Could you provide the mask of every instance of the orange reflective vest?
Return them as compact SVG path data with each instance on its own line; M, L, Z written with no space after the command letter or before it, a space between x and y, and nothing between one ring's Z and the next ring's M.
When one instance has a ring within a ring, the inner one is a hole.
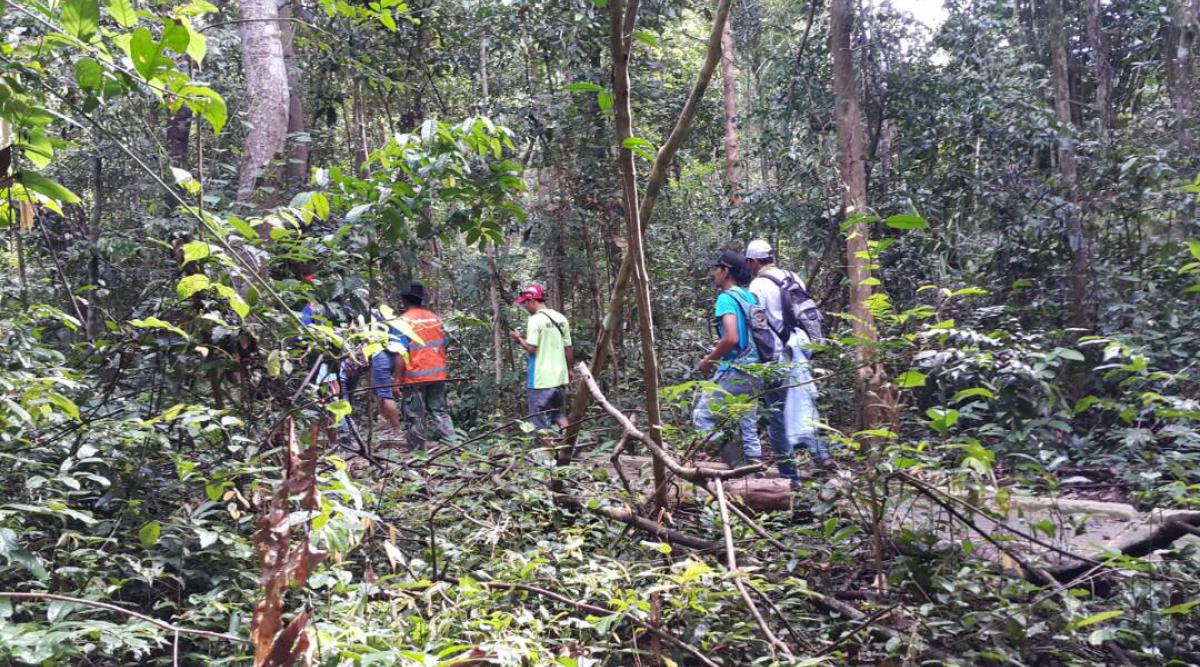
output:
M409 307L400 317L410 324L421 342L410 341L408 345L408 359L402 380L402 384L411 384L447 380L446 338L440 318L432 311L419 307Z

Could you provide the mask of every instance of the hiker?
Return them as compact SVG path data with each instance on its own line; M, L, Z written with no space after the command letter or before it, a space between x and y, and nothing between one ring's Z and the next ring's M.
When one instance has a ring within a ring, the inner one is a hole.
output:
M794 448L800 444L806 448L816 465L825 470L834 466L826 444L817 434L819 416L816 404L818 394L809 366L811 351L805 347L813 341L795 316L785 316L785 312L794 312L792 300L807 299L803 281L794 273L777 266L774 251L769 242L760 239L749 242L746 249L747 264L755 276L749 288L765 309L769 324L782 343L778 357L770 362L762 406L768 411L768 435L777 458L779 472L795 486L799 484L798 473L794 459Z
M711 351L699 362L698 369L702 375L709 376L720 388L700 393L693 414L694 427L702 434L709 435L723 419L717 412L720 403L731 397L753 396L758 390L759 382L740 368L741 364L758 363L758 353L750 333L750 307L756 305L755 296L738 284L750 277L744 258L737 251L723 251L710 265L712 281L719 291L714 312L717 340ZM761 462L761 447L757 431L757 404L756 399L738 417L740 438L731 438L719 447L721 459L732 469Z
M440 317L424 306L426 291L421 283L413 282L406 293L401 295L403 311L401 319L408 323L421 342L402 336L401 341L407 352L407 359L402 355L398 356L395 371L396 382L401 385L404 418L408 424L406 436L409 447L423 450L429 438L425 423L428 418L439 441L450 441L455 435L452 419L447 411L447 370L446 337Z
M371 311L370 329L388 333L382 350L375 353L368 359L361 358L357 350L341 363L338 379L343 398L349 401L362 376L368 375L372 392L379 401L380 413L387 423L391 433L381 432L380 437L397 437L402 433L400 411L396 402L393 388L397 357L405 353L402 333L389 322L393 319L391 308L381 307ZM359 317L359 325L366 329Z
M509 337L528 352L527 383L527 403L528 419L539 430L546 430L555 425L562 429L569 425L564 410L567 385L570 379L569 369L574 359L570 328L567 318L545 305L545 292L541 286L534 284L523 289L514 303L524 307L529 314L525 337L514 329L509 332Z

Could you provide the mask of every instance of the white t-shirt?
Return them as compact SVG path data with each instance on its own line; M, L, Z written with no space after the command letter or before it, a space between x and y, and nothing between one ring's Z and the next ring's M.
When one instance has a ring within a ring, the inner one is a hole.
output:
M752 280L748 289L757 299L759 304L763 306L766 312L768 321L774 331L779 332L783 326L783 318L781 288L772 281L761 274ZM803 287L805 286L803 280L793 273L774 266L765 272L781 281L789 274Z

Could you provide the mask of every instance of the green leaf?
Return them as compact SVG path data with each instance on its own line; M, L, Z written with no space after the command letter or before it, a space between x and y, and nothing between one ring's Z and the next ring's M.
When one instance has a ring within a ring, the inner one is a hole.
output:
M85 42L89 41L97 32L99 28L99 6L97 0L64 0L62 7L61 21L65 31Z
M1071 624L1071 629L1079 629L1093 625L1121 616L1124 612L1120 610L1110 610L1094 614L1086 618Z
M352 410L350 402L346 400L340 400L335 402L327 404L325 407L334 417L334 425L340 424L343 419L351 414Z
M900 214L889 217L883 221L890 228L901 230L927 229L929 225L925 219L915 214Z
M226 299L231 308L244 320L249 313L250 307L237 291L228 285L217 283L214 286L219 295Z
M133 33L130 40L130 56L138 73L146 79L152 79L160 66L162 45L155 41L150 31L144 27L139 27Z
M952 397L952 402L958 402L966 398L979 397L990 399L994 399L995 397L994 393L986 388L978 387L961 390Z
M122 27L127 28L133 27L137 21L137 16L130 0L108 0L106 6L110 14Z
M606 90L597 93L597 103L602 112L608 112L612 110L614 106L614 99L612 93Z
M187 28L177 22L168 19L162 34L161 44L165 47L181 54L186 54L188 45L190 40L190 34Z
M20 179L23 185L31 190L63 204L74 204L80 201L78 196L57 182L30 170L22 170Z
M46 399L58 407L71 419L76 420L80 420L80 409L73 401L59 393L50 391L45 394Z
M186 50L186 54L194 60L197 64L201 64L207 52L207 41L203 34L195 30L189 21L185 19L181 19L182 24L188 32L189 40Z
M183 277L177 285L177 293L180 299L184 300L189 298L198 292L211 287L211 280L205 274L194 274Z
M135 327L142 328L148 328L163 329L177 334L186 339L190 338L183 330L154 316L151 316L144 319L139 319L131 320L130 324Z
M185 265L191 262L207 258L211 255L211 249L206 242L196 240L183 245L183 264Z
M259 236L256 230L247 222L236 216L231 215L226 218L226 222L244 237L250 240L258 240Z
M899 388L906 389L918 387L922 387L926 385L926 374L911 369L897 377L896 383Z
M658 47L658 42L655 36L651 33L642 30L632 31L631 36L636 39L653 48Z
M143 525L138 532L139 541L144 548L150 548L158 543L161 533L161 524L157 521L151 521Z
M1200 598L1168 607L1159 611L1160 614L1167 615L1176 615L1187 614L1191 612L1191 610L1200 604Z
M569 92L602 92L606 90L597 84L588 82L576 82L567 85L563 89Z
M80 59L75 63L74 70L75 79L80 88L87 90L96 90L100 88L103 80L103 70L99 63L93 59L85 57Z
M213 129L213 135L220 134L227 120L227 107L222 97L214 91L204 86L194 85L188 85L181 88L178 93L184 103L195 113L209 122Z
M1189 240L1188 245L1190 254L1196 259L1200 260L1200 240L1192 239L1194 240Z
M1081 362L1086 360L1083 354L1076 350L1064 348L1056 348L1055 353L1060 357L1071 360Z
M378 18L381 24L390 31L393 32L397 31L397 24L391 12L389 11L382 11L378 14Z

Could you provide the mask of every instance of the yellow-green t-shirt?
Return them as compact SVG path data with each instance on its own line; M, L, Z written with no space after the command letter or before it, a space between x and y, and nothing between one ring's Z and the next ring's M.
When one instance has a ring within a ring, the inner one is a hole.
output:
M536 352L529 355L527 378L527 387L533 389L555 388L568 384L568 366L564 349L572 344L569 324L565 316L549 308L544 308L529 317L525 338L529 343L537 347Z

